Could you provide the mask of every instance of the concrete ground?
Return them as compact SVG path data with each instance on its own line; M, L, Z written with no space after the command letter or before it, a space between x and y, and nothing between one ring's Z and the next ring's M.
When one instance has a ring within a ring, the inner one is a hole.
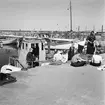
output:
M98 71L96 67L93 67L89 65L82 67L75 68L70 66L68 62L68 64L65 64L57 66L50 65L41 67L37 67L29 70L11 74L17 78L17 82L5 85L0 87L0 105L105 105L105 95L104 86L105 80L104 82L105 71Z

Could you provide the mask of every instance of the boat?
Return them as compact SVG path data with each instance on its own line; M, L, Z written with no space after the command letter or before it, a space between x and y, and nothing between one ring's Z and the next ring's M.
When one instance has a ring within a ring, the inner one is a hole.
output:
M20 72L21 70L21 68L13 66L8 64L9 65L6 65L2 66L1 71L1 73L6 73L4 74L15 72Z
M1 39L0 42L1 43L4 45L15 44L16 44L17 40L16 42L17 39L15 38L11 38L13 39Z
M59 50L69 50L69 49L71 45L72 40L74 42L74 46L77 50L78 49L78 45L84 46L85 48L85 44L86 40L85 38L83 41L72 39L50 39L48 40L53 40L62 42L62 44L58 44L52 45L50 43L50 49L52 50L56 50L54 49ZM48 46L46 44L45 49L48 49Z

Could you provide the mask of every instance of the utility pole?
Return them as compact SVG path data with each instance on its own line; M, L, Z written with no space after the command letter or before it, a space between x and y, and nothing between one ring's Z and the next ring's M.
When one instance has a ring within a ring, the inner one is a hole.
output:
M85 28L85 31L87 31L87 25Z
M103 32L103 24L102 27L101 32Z
M93 31L95 31L95 26L93 26Z
M80 30L80 26L78 26L78 33Z
M72 31L72 11L71 0L70 2L70 10L69 8L70 12L70 31Z

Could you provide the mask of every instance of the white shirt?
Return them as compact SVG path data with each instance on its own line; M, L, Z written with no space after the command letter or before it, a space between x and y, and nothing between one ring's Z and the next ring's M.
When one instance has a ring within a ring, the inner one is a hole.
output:
M99 55L93 55L92 59L92 63L100 63L101 62L102 64L102 57Z
M59 52L55 54L53 58L54 61L58 61L62 60L62 54L61 56L60 52Z
M67 62L68 58L68 54L62 54L62 62L65 63Z

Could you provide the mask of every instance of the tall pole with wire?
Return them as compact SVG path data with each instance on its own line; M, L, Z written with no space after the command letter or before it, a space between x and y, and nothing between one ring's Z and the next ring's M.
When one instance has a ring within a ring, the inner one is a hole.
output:
M70 2L70 10L69 8L70 12L70 31L72 31L72 11L71 0Z

